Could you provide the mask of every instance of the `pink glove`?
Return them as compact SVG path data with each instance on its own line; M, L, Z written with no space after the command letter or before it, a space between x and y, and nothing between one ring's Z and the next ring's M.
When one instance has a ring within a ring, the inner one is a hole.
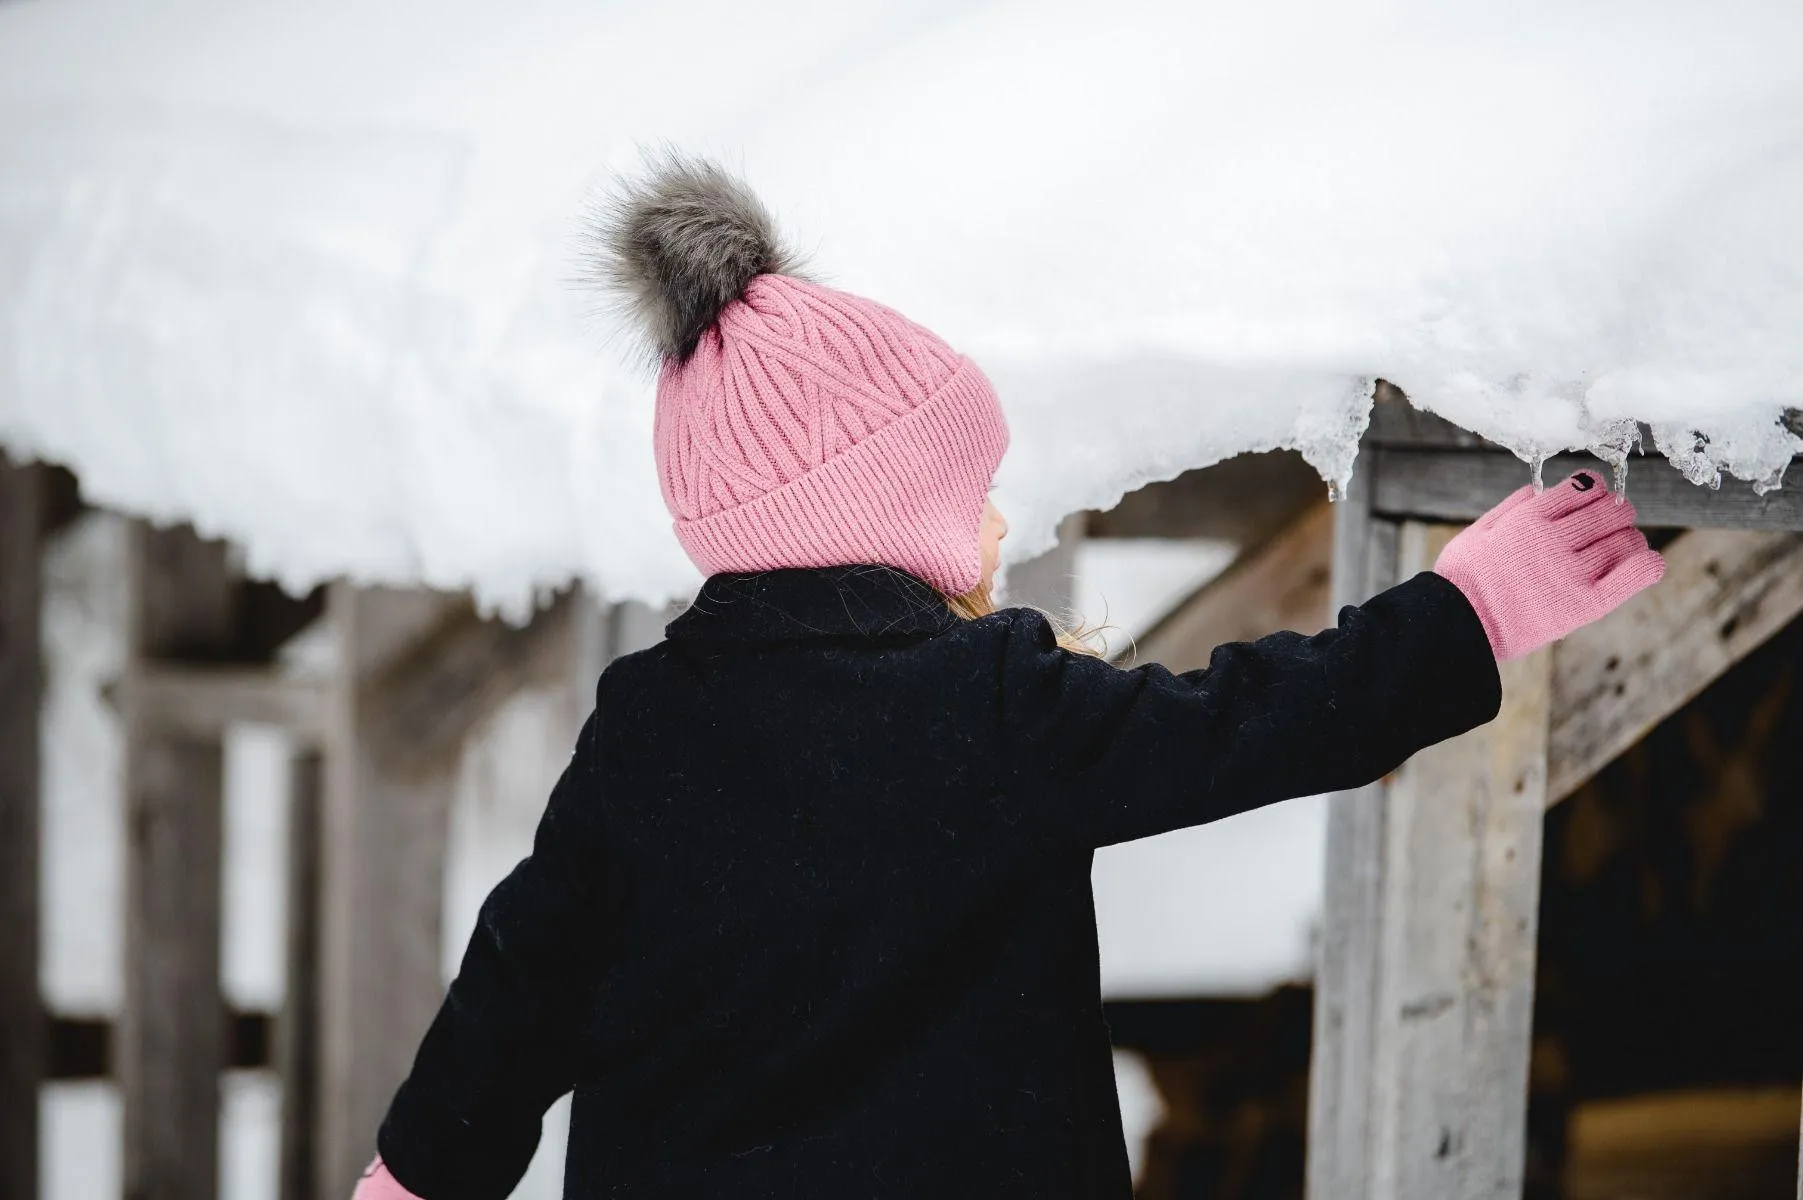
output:
M397 1182L378 1156L364 1172L353 1194L352 1200L421 1200Z
M1437 559L1434 570L1457 586L1476 610L1498 661L1522 657L1609 613L1638 592L1662 579L1665 563L1634 526L1635 510L1627 502L1616 503L1598 474L1581 470L1559 485L1539 493L1524 486L1451 540Z

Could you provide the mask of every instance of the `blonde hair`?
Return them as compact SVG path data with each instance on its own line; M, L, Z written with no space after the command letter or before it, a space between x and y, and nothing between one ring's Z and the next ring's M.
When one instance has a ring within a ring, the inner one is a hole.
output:
M1059 646L1067 651L1094 657L1103 657L1100 636L1104 627L1079 623L1068 626L1053 614L1045 614L1052 625ZM994 614L998 610L988 583L980 582L966 593L945 596L947 605L956 616L969 621Z

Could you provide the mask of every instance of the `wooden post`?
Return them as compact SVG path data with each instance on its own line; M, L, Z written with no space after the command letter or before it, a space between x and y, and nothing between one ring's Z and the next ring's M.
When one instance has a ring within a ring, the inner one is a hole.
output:
M375 684L384 669L437 629L448 611L446 599L431 594L357 589L341 582L332 586L327 608L340 655L335 697L327 723L323 814L319 1023L322 1061L314 1197L329 1200L348 1195L374 1151L377 1128L444 993L440 964L444 858L457 761L453 752L404 772L393 765L406 748L386 745L381 730L394 727L377 713L389 698Z
M45 1064L45 1022L38 975L40 927L40 757L39 726L43 676L40 640L42 531L44 524L44 468L11 464L0 456L0 1200L36 1200L38 1193L38 1091Z
M1420 1200L1520 1196L1525 1159L1525 1127L1551 690L1551 650L1502 665L1505 705L1496 721L1472 734L1421 752L1398 772L1388 792L1384 968L1380 981L1374 1068L1377 1194ZM1403 529L1402 561L1425 569L1455 530L1410 524Z
M334 1199L348 1193L373 1153L379 1124L445 991L441 961L445 858L451 807L464 738L519 688L542 683L550 673L567 688L572 639L565 625L579 605L567 594L523 628L480 618L466 601L441 594L356 588L341 582L332 586L327 605L338 661L324 726L325 763L321 855L319 1044L320 1066L315 1196Z
M126 1200L209 1200L217 1193L218 1075L224 1063L225 1016L219 975L223 755L219 738L172 735L141 706L126 706L128 840L125 893L125 995L116 1055L124 1112L124 1175ZM134 655L138 660L216 658L229 648L233 625L233 587L223 544L201 541L190 529L157 530L136 526L130 564L134 604Z
M1505 703L1498 720L1480 730L1424 751L1370 793L1330 830L1327 943L1323 955L1309 1181L1311 1197L1387 1200L1471 1200L1521 1195L1541 843L1551 711L1551 652L1503 666ZM1429 565L1454 530L1409 524L1401 532L1398 560L1403 577Z
M1369 1092L1372 1073L1379 962L1382 942L1385 807L1382 784L1334 795L1329 806L1324 889L1324 925L1317 963L1306 1190L1311 1200L1364 1200L1371 1155ZM1333 609L1359 603L1397 581L1397 527L1372 517L1369 470L1354 474L1346 495L1335 507Z
M323 762L317 747L308 746L296 752L290 772L286 971L286 993L278 1031L277 1064L282 1086L279 1200L313 1200L321 1193L317 1185L317 1131L320 1115L319 1076L319 935L321 819Z

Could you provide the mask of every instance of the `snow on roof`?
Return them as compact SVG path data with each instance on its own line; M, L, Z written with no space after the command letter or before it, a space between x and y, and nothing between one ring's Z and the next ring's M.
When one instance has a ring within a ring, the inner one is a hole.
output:
M327 576L459 586L516 611L539 589L581 575L607 595L660 599L694 583L658 501L649 455L650 381L606 346L572 278L572 230L594 182L665 138L740 166L831 281L895 305L980 359L1000 388L1017 436L998 483L1022 556L1045 546L1060 514L1241 451L1292 445L1333 480L1348 474L1374 377L1526 456L1619 442L1638 420L1700 480L1728 472L1770 486L1799 444L1776 421L1803 393L1803 5L1757 0L1483 4L1470 0L1275 0L1257 5L1112 3L627 4L225 0L39 0L0 7L0 442L73 465L96 501L234 537L254 570L299 587Z

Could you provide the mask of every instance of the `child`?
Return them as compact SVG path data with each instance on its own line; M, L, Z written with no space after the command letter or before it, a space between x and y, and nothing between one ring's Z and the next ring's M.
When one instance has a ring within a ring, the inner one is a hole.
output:
M755 198L715 166L672 158L627 192L604 226L605 265L661 354L654 447L675 534L709 579L660 645L612 664L527 857L487 900L458 975L389 1111L358 1199L501 1200L533 1157L545 1108L573 1089L566 1197L1129 1197L1130 1186L1099 989L1090 871L1095 848L1214 820L1282 799L1363 785L1394 769L1415 751L1492 719L1501 703L1497 659L1524 654L1605 613L1660 577L1664 566L1596 476L1583 474L1541 495L1526 487L1453 541L1432 572L1341 613L1337 629L1219 647L1206 671L1122 670L1066 647L1038 612L994 609L987 597L1005 524L985 498L1008 437L998 400L976 365L894 311L800 278Z

